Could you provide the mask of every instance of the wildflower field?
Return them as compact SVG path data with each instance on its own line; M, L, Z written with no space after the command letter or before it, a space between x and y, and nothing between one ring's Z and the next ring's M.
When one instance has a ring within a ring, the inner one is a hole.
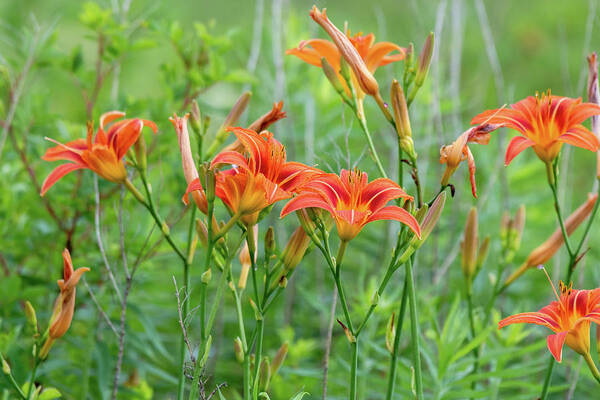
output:
M2 1L0 13L0 400L104 399L251 400L366 399L600 399L600 262L598 199L600 176L599 1L382 0L378 2L269 0L204 2L129 0L66 1Z

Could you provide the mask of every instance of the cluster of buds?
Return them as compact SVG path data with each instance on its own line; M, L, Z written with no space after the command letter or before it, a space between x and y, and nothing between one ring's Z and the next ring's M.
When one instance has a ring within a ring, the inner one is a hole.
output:
M403 79L404 88L408 88L411 84L413 85L408 97L408 104L412 103L418 91L423 85L428 73L430 67L433 54L434 42L434 36L433 32L430 32L426 39L422 49L417 60L414 57L414 47L412 43L408 46L405 62L405 67Z
M522 234L524 229L526 210L524 205L521 205L518 209L513 219L511 218L508 212L504 212L502 216L500 230L500 238L504 264L512 262L515 254L520 249Z
M470 211L468 215L464 233L463 241L461 243L461 265L464 277L467 283L467 286L469 290L474 279L478 273L487 255L489 247L490 240L489 236L485 237L480 244L478 233L478 215L477 210L474 206Z

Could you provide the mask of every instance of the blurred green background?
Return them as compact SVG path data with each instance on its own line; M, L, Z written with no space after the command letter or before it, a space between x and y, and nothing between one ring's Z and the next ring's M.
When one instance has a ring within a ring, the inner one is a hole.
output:
M377 177L360 130L319 69L283 53L304 39L325 36L307 14L313 2L280 0L171 2L133 0L125 14L122 1L104 1L95 6L74 1L3 0L0 4L0 66L2 73L0 119L5 119L9 110L10 83L18 77L32 48L35 54L0 162L0 350L11 362L15 375L23 382L30 367L30 340L24 326L23 302L30 299L44 328L50 313L62 267L60 254L68 239L48 213L23 162L23 153L38 183L56 166L39 159L49 145L44 135L63 141L83 137L88 116L82 90L93 93L97 47L94 25L103 11L116 32L103 65L120 65L108 72L91 113L95 121L106 110L121 109L130 116L152 119L160 126L158 136L148 139L151 181L163 216L174 223L185 209L179 200L185 188L176 136L167 117L189 109L181 103L190 84L203 112L210 117L212 135L243 90L254 93L242 126L269 110L273 102L283 100L288 117L271 128L286 146L289 158L333 171L357 166ZM439 147L452 142L478 113L550 88L553 94L585 98L587 71L586 54L600 50L598 1L416 1L316 1L339 27L346 21L352 32L374 32L377 39L406 46L412 41L418 52L430 30L437 35L431 71L411 110L414 137L427 200L437 192L443 170L439 163ZM470 354L452 361L450 355L467 342L466 309L459 299L464 286L460 268L459 246L466 213L474 205L480 212L480 236L492 236L491 252L475 284L476 304L486 304L499 257L498 234L501 214L526 204L527 221L517 265L557 226L543 164L528 149L504 169L504 149L513 132L499 131L488 146L471 145L477 164L478 200L471 197L466 165L462 165L452 179L457 189L432 239L420 250L416 268L426 382L428 398L455 399L467 397ZM179 265L165 244L158 244L142 263L134 281L128 309L126 339L120 398L175 398L179 333L172 275L182 281ZM290 343L289 355L271 387L271 399L289 398L302 389L320 399L323 352L333 285L320 254L307 255L267 322L266 353L272 357L284 340ZM75 319L69 333L55 345L50 358L40 369L39 382L58 388L66 399L109 399L119 344L83 285L79 286ZM492 328L485 346L486 356L478 398L532 398L539 393L546 363L545 328L518 327L500 335ZM94 233L94 179L85 171L76 193L77 174L61 180L45 197L67 227L77 213L72 242L74 265L91 267L86 282L115 325L121 309L108 281ZM354 314L363 315L388 259L398 225L381 222L372 224L351 244L343 272ZM398 271L380 303L361 348L360 399L383 399L389 357L384 342L385 323L399 302L403 274ZM237 399L242 372L232 353L236 322L231 297L227 296L216 325L216 341L206 374L210 385L226 382L225 398ZM581 149L565 147L561 158L560 195L565 211L575 209L592 190L596 156ZM498 300L497 316L536 310L552 299L551 287L541 272L529 271ZM595 398L598 388L574 352L565 350L565 361L555 369L553 398L562 398L572 389L575 398ZM117 217L121 196L113 183L100 181L103 239L112 265L123 283ZM127 254L133 264L152 226L142 208L126 194L123 200ZM392 178L396 176L396 139L373 101L366 98L366 112L377 147ZM349 350L344 334L336 325L330 365L329 399L345 398ZM600 283L598 232L593 227L588 252L576 271L575 287L591 289ZM411 388L409 333L406 321L399 375L398 399L409 395ZM380 68L376 75L385 98L392 79L403 75L401 62ZM565 256L559 253L547 267L555 281L564 275ZM190 70L178 54L178 42L184 53L208 55ZM280 249L296 221L292 218L276 225ZM192 270L192 307L196 304L200 276ZM185 220L172 229L177 240L184 241L187 228ZM41 46L35 47L36 28L49 36ZM279 204L260 229L278 221ZM405 189L412 194L414 185L405 176Z

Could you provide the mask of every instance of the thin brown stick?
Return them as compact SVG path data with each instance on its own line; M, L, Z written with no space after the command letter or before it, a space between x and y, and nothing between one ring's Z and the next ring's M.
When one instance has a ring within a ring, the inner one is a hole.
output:
M188 288L178 288L175 277L173 276L173 280L175 288L175 292L177 300L177 307L179 318L179 323L183 333L184 340L191 358L192 362L195 363L195 356L194 358L192 347L187 334L187 329L185 325L182 310L182 302L180 296L180 290L188 291ZM187 292L184 298L183 302L187 301L189 295Z

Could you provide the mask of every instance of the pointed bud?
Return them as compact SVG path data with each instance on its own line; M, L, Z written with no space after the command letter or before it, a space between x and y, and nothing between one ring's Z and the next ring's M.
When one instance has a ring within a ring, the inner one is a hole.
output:
M401 138L406 137L412 137L412 132L406 99L402 88L398 81L394 79L392 83L390 96L397 130L398 134Z
M386 331L385 338L386 347L391 354L393 354L393 351L396 331L395 320L395 315L393 312L392 314L388 320L386 327Z
M477 265L478 235L478 225L477 210L474 206L470 211L468 215L465 227L463 241L461 245L462 255L461 263L463 274L469 281L472 280L476 270Z
M292 234L281 255L284 269L286 275L293 270L299 264L303 257L311 242L311 240L306 233L303 227L298 227Z
M162 233L166 236L169 236L170 234L170 229L167 223L166 222L162 222L161 229Z
M414 62L414 53L415 55L414 49L414 45L411 41L408 46L406 50L405 62L406 68L411 68Z
M422 50L419 56L416 74L415 79L415 85L418 87L422 86L427 75L431 62L433 52L434 40L434 35L431 31L426 40Z
M143 135L140 135L134 145L136 160L138 167L144 172L147 168L147 154L146 143Z
M502 247L507 249L508 245L508 239L509 229L511 228L512 222L510 215L508 211L504 211L501 218L500 229L499 233Z
M201 242L206 246L208 243L208 233L207 228L204 222L199 218L197 219L196 220L195 227L197 235Z
M244 92L238 99L223 123L217 131L215 138L206 152L206 157L211 157L221 149L221 147L229 135L227 128L236 125L239 119L248 106L251 96L251 92Z
M206 178L205 176L206 182L206 198L208 203L210 203L214 202L215 196L215 171L212 169L208 168L206 172Z
M212 341L212 337L213 336L209 335L206 341L203 354L201 359L199 360L198 365L200 368L204 368L208 359L208 357L210 353Z
M431 233L436 225L439 219L444 208L445 203L446 199L446 193L442 191L437 197L432 204L428 209L422 223L420 224L421 228L421 239L416 238L421 243L425 241Z
M371 301L371 305L374 306L378 305L380 299L380 295L378 291L376 290L372 296Z
M25 313L28 324L31 328L35 335L38 333L37 319L35 310L32 305L29 301L25 301Z
M477 260L476 265L476 270L475 274L476 276L486 259L489 250L490 238L489 236L486 236L483 240L478 250Z
M5 359L0 356L2 364L2 370L5 375L10 375L11 373L11 369L9 365L6 361Z
M206 285L207 285L210 283L212 276L212 269L210 268L201 274L201 282Z
M524 229L526 217L526 210L524 205L521 205L517 211L515 218L511 227L511 235L509 246L513 251L517 251L520 247L522 235Z
M286 342L282 344L282 345L278 350L272 361L271 368L271 375L274 376L279 370L285 359L288 352L288 348L289 346L288 342Z
M263 358L260 364L259 376L260 388L265 392L268 390L271 378L271 365L268 357L263 357Z
M274 230L272 226L270 226L267 230L265 234L264 243L265 253L267 254L266 259L269 259L271 255L275 253L276 247L276 245L274 235Z
M374 96L379 93L379 88L377 82L367 67L364 61L356 49L347 36L336 27L328 18L326 14L326 9L318 10L316 6L313 6L310 15L314 21L318 23L328 34L332 39L342 56L351 68L358 83L364 93Z
M250 304L254 312L255 318L255 320L259 321L263 319L263 317L260 312L257 306L253 300L249 298Z
M202 128L202 116L197 102L195 99L192 101L191 112L191 125L193 130L196 135L200 138L204 135L204 131Z
M244 353L242 342L239 336L234 339L234 352L236 359L239 363L243 363L244 361L245 354Z
M350 331L345 324L344 324L338 319L337 321L338 323L342 328L346 336L349 343L354 343L356 342L356 338L355 337Z
M336 91L340 94L345 94L344 88L340 80L338 75L331 65L326 59L325 57L321 57L321 63L322 69L324 73L328 80Z
M562 232L559 226L548 239L530 253L526 260L512 275L508 277L504 284L504 287L508 286L524 273L527 269L536 267L539 265L544 264L551 259L564 243ZM598 196L598 194L588 195L587 201L574 211L565 221L565 229L569 237L581 223L589 216L593 209Z

